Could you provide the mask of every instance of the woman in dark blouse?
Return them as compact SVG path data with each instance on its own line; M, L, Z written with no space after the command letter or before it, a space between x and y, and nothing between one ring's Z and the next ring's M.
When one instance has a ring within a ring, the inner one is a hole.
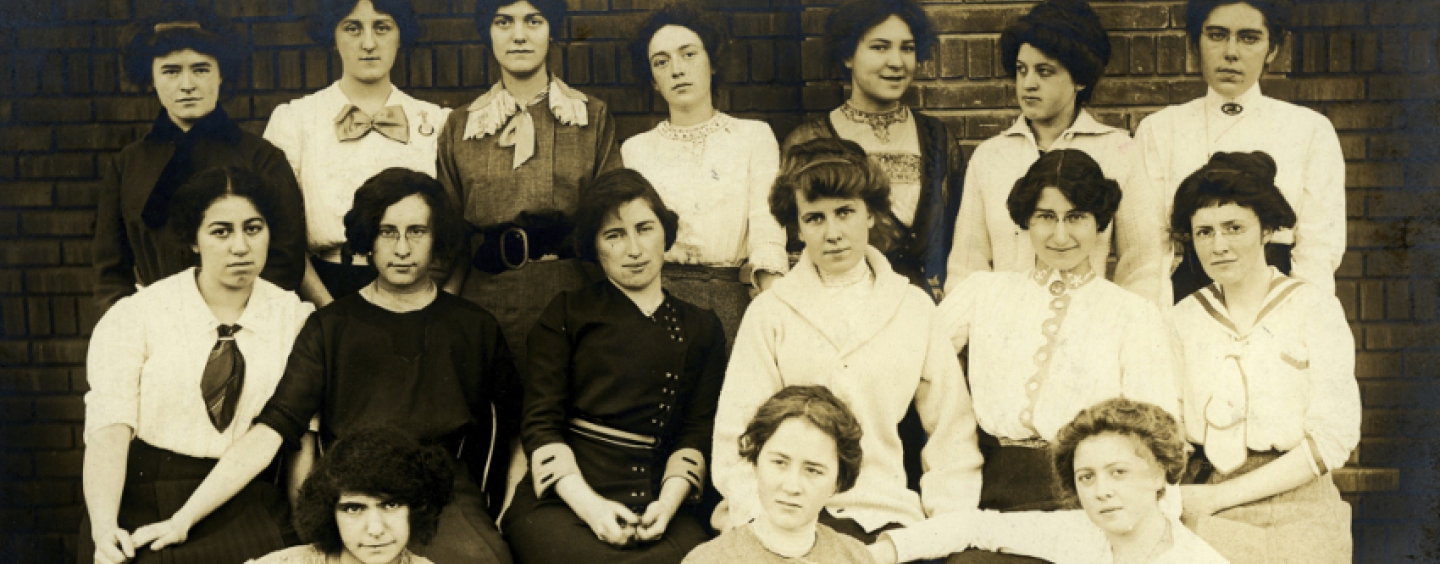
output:
M177 188L199 171L230 166L250 169L275 190L277 216L268 225L271 238L266 265L260 276L285 290L296 290L304 272L305 232L302 197L292 171L283 153L261 138L240 129L218 104L225 78L240 79L240 68L245 55L237 36L224 20L209 10L189 3L178 3L160 17L135 24L124 55L125 72L132 83L153 88L163 107L147 136L128 145L111 160L102 159L103 180L100 185L92 257L95 274L94 298L103 311L140 288L194 266L196 259L189 246L165 233L170 202Z
M665 250L675 241L678 219L639 172L623 169L601 174L580 202L576 217L576 253L601 265L608 279L579 290L563 292L552 301L531 332L521 439L531 462L529 479L523 480L501 525L519 561L526 563L633 562L675 562L708 537L696 513L682 503L697 499L704 483L713 422L726 362L726 345L720 321L714 313L674 298L662 290L659 276ZM595 536L577 531L588 527Z
M256 420L291 445L299 444L303 449L291 488L298 487L310 464L307 431L318 412L319 449L363 427L389 423L415 435L420 441L445 446L456 463L455 498L441 513L437 538L426 547L411 547L438 564L465 562L510 563L509 553L495 528L484 490L488 484L503 489L503 448L517 431L521 395L515 366L497 322L488 312L464 299L439 291L429 274L431 259L452 251L464 237L463 221L437 181L420 172L392 167L371 178L357 191L354 206L345 218L348 245L369 257L380 276L354 295L342 297L313 315L299 335L276 393Z

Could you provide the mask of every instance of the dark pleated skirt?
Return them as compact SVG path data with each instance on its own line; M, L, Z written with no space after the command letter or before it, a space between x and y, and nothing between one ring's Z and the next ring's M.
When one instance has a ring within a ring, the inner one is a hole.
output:
M625 548L616 548L599 540L589 526L570 509L552 490L544 500L537 499L532 480L527 476L521 483L504 518L504 534L518 564L569 564L592 563L639 564L678 564L692 549L711 538L692 505L683 505L675 514L663 535L658 541Z
M1055 510L1073 508L1074 502L1061 498L1054 482L1048 450L1016 446L1003 446L993 437L981 431L980 446L985 459L982 471L982 485L980 509L1007 511ZM973 549L951 555L945 562L953 564L1011 564L1042 563L1047 561L1026 556L998 553Z
M409 548L417 554L427 557L436 564L512 564L509 548L500 534L494 521L485 510L484 497L480 489L473 481L463 462L457 462L455 472L454 495L452 501L441 511L436 535L428 545L412 544Z
M289 506L283 493L272 481L276 474L266 470L260 477L248 484L232 499L192 527L185 542L159 551L139 549L132 564L183 564L238 563L298 544L299 540L291 523ZM129 449L125 484L118 516L119 526L132 533L139 527L168 519L186 502L214 466L218 460L195 458L175 453L134 440ZM87 512L82 520L79 541L78 561L82 564L92 563L95 551Z

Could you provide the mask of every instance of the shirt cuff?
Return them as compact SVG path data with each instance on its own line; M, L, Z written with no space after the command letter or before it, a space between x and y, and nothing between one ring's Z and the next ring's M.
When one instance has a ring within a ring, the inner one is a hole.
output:
M889 537L897 554L897 562L904 562L945 557L952 553L962 551L967 547L954 542L962 535L960 530L943 531L940 527L926 526L927 522L922 522L913 527L894 529L881 534L881 538Z
M1300 444L1300 449L1305 453L1307 461L1309 461L1311 471L1316 476L1322 476L1330 470L1322 457L1321 458L1319 447L1312 435L1306 434L1304 439Z
M572 474L581 474L570 446L562 442L557 442L544 445L534 451L530 458L532 475L537 498L543 498L546 492L563 478Z
M698 501L703 487L706 471L705 459L700 451L694 448L683 448L672 453L667 462L661 484L672 478L680 478L691 484L692 488L686 499L691 502Z

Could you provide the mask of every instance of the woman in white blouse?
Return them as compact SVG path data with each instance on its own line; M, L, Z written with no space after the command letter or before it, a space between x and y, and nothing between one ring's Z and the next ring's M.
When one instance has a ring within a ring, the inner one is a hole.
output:
M714 426L713 482L725 498L711 522L723 531L755 520L762 512L754 466L737 456L736 442L761 404L786 385L824 385L853 410L863 430L864 458L856 485L828 500L818 522L868 544L879 532L920 522L927 516L975 507L980 489L980 455L975 442L975 425L962 371L952 348L935 328L935 308L929 295L892 269L883 254L870 245L879 215L887 213L890 199L884 173L853 141L819 138L797 146L788 153L770 200L775 218L798 233L806 248L793 270L754 300L743 320L725 376ZM898 424L913 401L929 438L920 454L927 470L919 479L919 493L907 487Z
M1053 469L1066 496L1076 497L1083 511L1019 512L963 511L942 516L910 528L886 533L870 550L878 564L941 557L968 547L1031 556L1059 564L1227 564L1227 560L1179 522L1177 513L1161 500L1173 499L1180 492L1168 484L1178 481L1186 465L1185 442L1173 415L1154 405L1116 397L1087 408L1058 432L1056 443L1051 450Z
M1317 285L1287 276L1266 263L1265 248L1281 230L1295 226L1297 216L1276 184L1277 165L1267 154L1255 153L1219 153L1178 187L1171 218L1176 240L1191 248L1213 283L1175 305L1174 321L1184 365L1183 386L1187 438L1198 447L1196 484L1183 486L1187 524L1233 562L1350 562L1352 549L1349 505L1341 500L1330 472L1343 466L1360 439L1361 406L1354 371L1354 341L1338 299Z
M276 216L274 189L252 173L235 167L202 172L178 189L171 204L169 228L199 256L199 266L165 278L120 301L103 316L93 332L88 353L83 482L87 513L82 523L80 554L83 561L107 562L186 562L243 561L296 543L285 499L269 472L257 479L272 457L242 457L240 465L215 464L249 428L279 382L291 345L313 307L257 276L264 267L270 239L270 219Z
M1060 428L1086 407L1117 396L1153 403L1173 414L1179 413L1171 352L1161 316L1153 304L1105 280L1089 259L1122 198L1120 188L1087 153L1073 148L1048 151L1015 185L1007 201L1011 221L1027 232L1039 259L1034 267L1022 272L976 272L961 283L938 308L942 332L952 340L956 352L969 344L969 380L985 458L980 508L1001 510L1054 509L1062 502L1055 497L1046 449ZM986 555L967 555L967 559L986 560Z
M352 205L354 193L365 181L386 168L403 167L435 176L437 141L450 110L413 98L393 86L390 79L391 69L402 47L415 43L421 31L410 0L320 0L316 12L307 17L307 31L316 42L334 48L343 68L342 77L328 88L274 108L263 137L284 151L304 192L310 259L299 293L319 307L357 291L378 276L365 257L347 249L343 218Z
M1220 151L1264 151L1278 164L1275 183L1298 217L1295 225L1275 232L1266 250L1269 263L1329 294L1334 294L1334 275L1346 249L1345 162L1334 127L1327 118L1313 110L1264 96L1258 82L1267 65L1281 52L1291 3L1262 0L1191 0L1186 4L1185 21L1188 37L1199 55L1200 69L1208 88L1204 97L1156 112L1140 123L1134 140L1140 152L1127 190L1161 198L1135 229L1157 243L1142 245L1133 262L1122 255L1115 277L1161 291L1161 303L1174 303L1210 282L1198 260L1190 254L1171 272L1176 254L1165 225L1178 185Z
M728 42L720 23L693 3L672 3L652 16L641 28L630 48L636 69L649 69L646 82L660 94L669 108L669 118L651 130L628 139L621 147L622 161L651 182L667 204L680 215L679 233L673 247L666 254L665 287L683 300L715 311L725 325L727 337L733 338L749 299L748 284L762 291L788 270L784 231L770 214L767 199L779 166L779 148L772 131L766 122L736 118L716 110L713 100L719 50Z
M1016 94L1021 113L1010 128L977 146L966 172L966 196L962 199L948 262L946 290L954 290L967 276L978 271L1027 271L1035 265L1036 252L1027 233L1010 218L1006 202L1015 183L1042 154L1055 149L1081 149L1099 163L1106 177L1125 182L1135 153L1128 131L1098 122L1083 106L1091 99L1112 53L1107 34L1096 12L1084 0L1046 0L1003 31L999 44L1004 71L1014 76ZM1091 267L1104 278L1113 235L1128 236L1132 204L1145 200L1126 190L1112 228L1104 230L1090 257ZM1116 241L1122 254L1129 250L1128 240Z

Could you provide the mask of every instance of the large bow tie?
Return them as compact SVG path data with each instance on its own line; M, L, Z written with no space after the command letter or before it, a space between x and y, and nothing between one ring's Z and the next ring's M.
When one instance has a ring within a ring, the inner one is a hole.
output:
M341 142L360 139L373 130L388 138L408 144L409 136L409 127L406 115L402 107L398 105L386 106L373 117L368 115L353 104L346 106L336 118L336 135Z

